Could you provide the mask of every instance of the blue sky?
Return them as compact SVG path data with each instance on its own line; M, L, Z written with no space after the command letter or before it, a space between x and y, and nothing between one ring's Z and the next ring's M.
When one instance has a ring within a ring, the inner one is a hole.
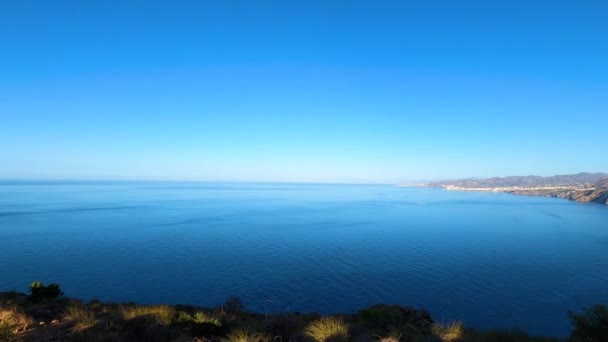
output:
M449 178L608 171L607 137L608 112L608 1L301 1L30 1L1 2L0 10L0 178L207 180L330 182L394 182Z

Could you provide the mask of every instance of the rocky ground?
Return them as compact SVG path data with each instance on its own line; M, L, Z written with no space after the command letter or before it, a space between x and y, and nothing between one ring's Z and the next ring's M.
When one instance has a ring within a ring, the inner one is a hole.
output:
M608 178L582 187L576 187L556 189L522 189L506 191L505 192L518 195L540 196L564 198L579 202L588 202L608 205Z

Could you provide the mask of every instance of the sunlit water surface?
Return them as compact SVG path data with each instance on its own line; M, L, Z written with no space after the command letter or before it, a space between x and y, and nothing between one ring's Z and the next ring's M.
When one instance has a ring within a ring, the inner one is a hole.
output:
M24 290L33 279L60 283L67 296L115 301L182 303L215 306L234 294L241 297L248 309L273 312L291 310L347 313L376 303L395 303L428 309L437 321L463 320L467 325L482 328L521 328L535 334L566 335L570 328L566 312L597 303L608 303L608 208L601 205L575 203L559 199L514 196L498 193L455 192L394 186L188 183L76 183L20 183L0 182L0 290Z

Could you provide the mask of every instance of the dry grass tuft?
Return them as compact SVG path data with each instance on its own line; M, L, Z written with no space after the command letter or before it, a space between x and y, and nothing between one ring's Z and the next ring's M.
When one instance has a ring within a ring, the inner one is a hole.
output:
M16 329L20 328L24 328L31 324L32 324L33 320L24 313L22 309L14 305L6 306L0 308L0 324L12 327Z
M378 342L400 342L403 336L401 329L391 328L386 336L382 337L380 336L376 336L379 338Z
M457 321L450 324L443 325L439 324L433 325L432 330L433 334L437 336L441 341L446 342L452 342L457 341L462 339L463 335L463 329L462 322Z
M176 311L171 307L167 305L157 305L155 306L143 306L123 307L122 312L125 319L131 319L146 316L150 316L156 319L159 324L165 325L169 325L172 321L176 315Z
M14 327L6 323L2 322L0 322L0 341L7 342L20 342L21 340L17 333L15 331Z
M378 342L399 342L400 340L392 336L388 336L379 339Z
M74 329L77 331L82 331L86 329L90 328L96 325L98 321L96 317L95 312L81 305L75 304L67 307L65 313L66 317L75 323Z
M221 340L223 342L270 342L271 336L266 334L260 333L254 333L247 330L237 329L230 332L227 337Z
M349 332L348 325L342 320L335 317L324 317L312 322L305 328L304 333L317 342L338 341L347 341Z
M26 315L20 308L15 305L3 305L0 308L0 341L7 342L17 342L22 340L19 335L18 331L24 331L33 322L32 318Z

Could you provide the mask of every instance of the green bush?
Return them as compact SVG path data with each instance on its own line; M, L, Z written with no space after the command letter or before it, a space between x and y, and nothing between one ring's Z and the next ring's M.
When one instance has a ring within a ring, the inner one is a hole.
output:
M53 301L63 295L63 291L60 289L60 285L55 283L50 284L46 287L41 281L36 281L31 284L29 288L29 292L31 293L31 297L32 301L37 302L48 302Z
M608 307L605 305L595 305L590 308L584 309L582 314L579 315L569 312L570 319L574 327L571 337L572 341L605 341L608 337Z

